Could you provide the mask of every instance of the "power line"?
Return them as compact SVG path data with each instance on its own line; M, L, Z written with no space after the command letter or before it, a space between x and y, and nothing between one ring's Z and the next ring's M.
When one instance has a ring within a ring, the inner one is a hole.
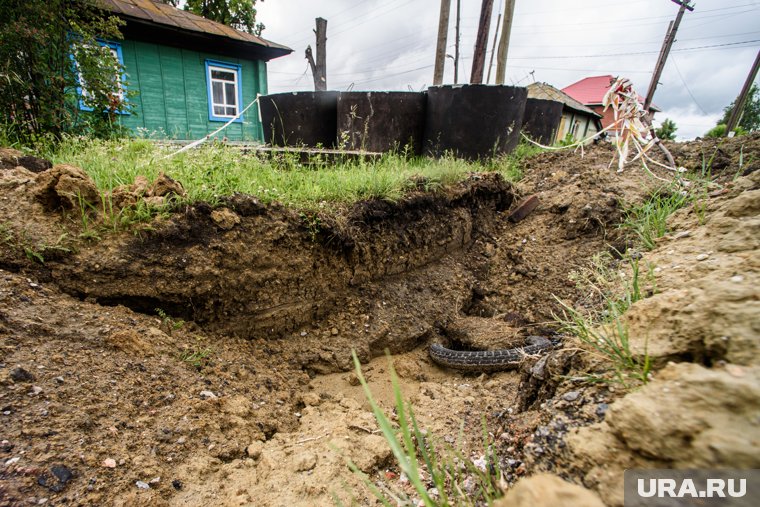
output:
M706 115L708 114L695 98L688 85L682 74L674 57L672 57L671 60L673 63L679 77L684 87L692 100L702 112Z

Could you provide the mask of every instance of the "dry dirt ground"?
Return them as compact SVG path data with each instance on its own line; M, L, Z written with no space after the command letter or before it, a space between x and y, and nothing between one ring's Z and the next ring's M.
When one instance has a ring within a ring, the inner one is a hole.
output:
M528 335L556 336L557 297L582 308L599 303L571 278L599 252L623 251L634 244L619 229L624 203L639 203L662 184L634 165L619 175L609 168L611 149L599 146L584 153L545 153L526 162L525 179L514 188L493 175L473 175L461 184L434 194L416 193L399 203L363 202L337 216L323 216L318 231L292 210L261 205L250 196L235 196L215 210L202 203L183 207L138 232L102 233L98 240L85 240L73 195L95 197L93 184L79 169L19 159L11 150L0 154L0 505L218 505L305 506L343 504L374 505L374 499L345 464L349 458L374 480L408 491L351 369L350 349L356 349L373 392L389 414L393 403L385 349L390 350L403 390L425 428L476 461L484 455L481 424L484 416L511 489L502 505L536 505L535 494L549 504L568 487L588 504L622 505L622 470L631 466L760 468L760 296L760 137L700 143L673 146L678 163L694 171L711 158L715 182L698 206L685 207L670 218L671 232L640 260L652 268L652 291L625 314L635 352L651 354L657 366L648 385L632 390L582 381L589 369L606 367L568 336L540 369L530 360L518 371L473 375L443 369L430 362L425 349L434 341L465 348L515 347ZM539 207L522 222L508 221L509 212L532 193L540 199ZM155 183L150 198L170 196L171 185Z

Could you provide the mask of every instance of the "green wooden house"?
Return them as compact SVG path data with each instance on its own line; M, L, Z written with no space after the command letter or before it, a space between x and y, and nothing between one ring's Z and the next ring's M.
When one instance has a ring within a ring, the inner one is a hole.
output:
M181 140L194 140L206 136L233 118L260 94L267 94L267 61L291 53L291 49L162 3L149 0L101 0L104 8L123 19L127 24L121 28L125 39L117 41L103 41L114 53L125 68L125 81L129 89L140 92L130 99L134 115L119 115L119 121L131 129L148 133L153 137ZM257 105L254 105L220 134L232 141L264 141Z

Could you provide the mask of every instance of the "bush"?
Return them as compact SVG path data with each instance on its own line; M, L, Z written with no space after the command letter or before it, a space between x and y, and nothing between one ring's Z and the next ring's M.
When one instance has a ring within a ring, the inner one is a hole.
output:
M63 133L88 134L106 137L122 132L115 124L115 114L126 111L126 102L117 98L118 82L123 71L110 50L104 50L98 39L121 39L119 27L123 22L118 17L110 16L97 7L94 0L3 0L3 7L0 11L0 125L6 142L24 145L59 139ZM79 90L80 78L86 83L86 105L92 108L93 112L79 111Z
M720 124L705 133L704 137L709 138L718 138L725 137L727 125L725 124ZM739 126L734 130L736 136L746 135L747 131Z

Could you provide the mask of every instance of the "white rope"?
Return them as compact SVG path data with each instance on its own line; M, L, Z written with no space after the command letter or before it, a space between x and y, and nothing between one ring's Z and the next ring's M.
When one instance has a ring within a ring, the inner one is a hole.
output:
M248 105L235 116L222 126L215 131L198 140L184 146L180 149L159 159L160 160L164 160L172 157L178 154L198 146L223 130L233 123L251 107L259 101L260 95L257 95L256 99Z

